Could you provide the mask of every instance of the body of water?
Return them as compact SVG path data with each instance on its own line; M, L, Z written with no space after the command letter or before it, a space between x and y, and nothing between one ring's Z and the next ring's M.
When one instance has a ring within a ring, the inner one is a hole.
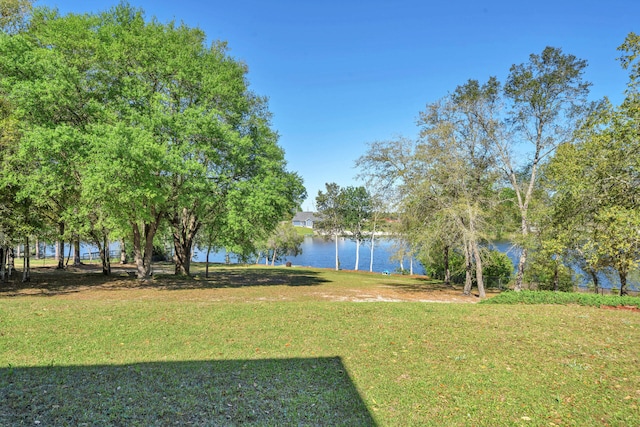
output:
M288 256L276 261L276 265L284 265L289 261L295 266L305 266L321 268L335 268L335 242L318 237L305 236L302 246L302 254L295 256ZM396 250L394 240L385 238L375 240L373 259L373 271L381 273L386 272L394 273L400 271L401 267L408 271L411 267L411 260L406 259L402 262L391 259ZM355 270L356 248L356 243L347 238L338 238L338 252L340 263L340 268L346 270ZM360 252L358 270L369 271L371 256L370 243L360 245ZM223 251L209 254L209 262L225 263L227 254ZM202 262L206 261L206 251L195 250L193 261ZM425 274L424 267L417 261L413 259L413 274ZM236 262L232 254L230 254L231 262ZM260 263L265 264L265 259L261 258Z

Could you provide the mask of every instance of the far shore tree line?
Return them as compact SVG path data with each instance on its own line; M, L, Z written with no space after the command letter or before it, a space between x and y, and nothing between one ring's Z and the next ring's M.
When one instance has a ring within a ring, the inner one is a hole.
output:
M110 274L108 248L110 241L128 242L140 280L150 277L154 244L160 234L172 236L176 274L189 274L192 250L196 244L204 248L226 248L241 255L253 252L257 242L266 239L281 221L291 216L306 195L300 176L287 170L283 151L277 143L278 135L271 127L266 99L249 90L246 65L229 56L225 42L209 42L201 29L145 18L143 11L123 3L103 13L60 15L56 10L33 8L30 0L0 0L0 262L2 277L10 247L22 244L26 255L22 280L29 280L28 257L32 235L43 241L58 242L60 255L65 241L73 243L79 256L80 241L89 242L99 248L104 274Z

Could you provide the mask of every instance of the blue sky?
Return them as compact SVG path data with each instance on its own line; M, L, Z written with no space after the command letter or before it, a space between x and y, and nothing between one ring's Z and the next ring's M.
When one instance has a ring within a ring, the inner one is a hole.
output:
M209 1L187 0L131 0L130 4L144 9L148 18L154 16L163 22L174 20L202 28L211 40L227 40L232 56L248 64L251 87L256 93L268 97L274 128L279 132L290 170L296 171L303 177L309 196L302 206L308 210L313 209L315 198L326 182L335 182L342 186L362 184L355 180L354 161L367 151L367 143L402 136L413 137L417 135L416 118L427 103L434 102L471 78L483 81L493 75L504 81L512 64L527 62L530 53L540 53L547 46L554 46L589 62L585 78L593 83L592 99L608 96L615 104L620 102L629 76L619 65L617 48L630 31L640 32L640 0L473 1L355 0L276 1L243 0ZM35 4L56 7L63 13L97 12L111 8L117 1L59 0L40 0Z

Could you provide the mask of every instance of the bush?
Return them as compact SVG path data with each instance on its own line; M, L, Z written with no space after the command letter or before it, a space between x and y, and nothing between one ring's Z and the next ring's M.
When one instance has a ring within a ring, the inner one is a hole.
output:
M573 292L573 279L571 271L568 267L563 264L534 252L527 261L527 265L525 271L524 281L533 285L539 290L556 290L554 282L557 268L558 282L558 286L557 290L565 292Z
M585 306L593 306L597 307L604 306L631 306L640 308L640 297L625 296L603 295L587 293L573 293L546 291L537 291L523 290L519 292L511 291L506 291L492 298L481 301L482 304L557 304L561 305L574 304Z
M509 283L513 273L514 269L513 263L506 253L495 250L490 250L485 257L483 264L483 277L485 281L485 286L490 287L502 287Z

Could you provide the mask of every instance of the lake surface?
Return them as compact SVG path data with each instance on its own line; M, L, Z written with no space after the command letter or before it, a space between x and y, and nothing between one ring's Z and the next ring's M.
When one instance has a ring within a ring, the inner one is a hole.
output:
M295 256L288 256L276 261L276 265L284 265L289 261L295 266L306 266L322 268L335 268L335 242L318 237L306 236L302 244L302 254ZM400 261L391 259L395 251L395 241L387 238L381 238L375 241L373 259L373 271L381 273L387 271L392 273L400 271L401 265ZM339 238L338 245L338 251L341 269L350 270L355 270L356 248L356 243L347 238ZM371 257L369 244L361 244L358 270L369 271ZM225 252L210 253L209 262L225 262ZM425 274L425 268L417 261L413 259L413 274ZM206 261L206 251L195 250L194 261L201 262ZM403 265L405 270L410 270L410 260L405 258ZM232 254L230 259L235 262ZM263 257L261 263L265 262Z

